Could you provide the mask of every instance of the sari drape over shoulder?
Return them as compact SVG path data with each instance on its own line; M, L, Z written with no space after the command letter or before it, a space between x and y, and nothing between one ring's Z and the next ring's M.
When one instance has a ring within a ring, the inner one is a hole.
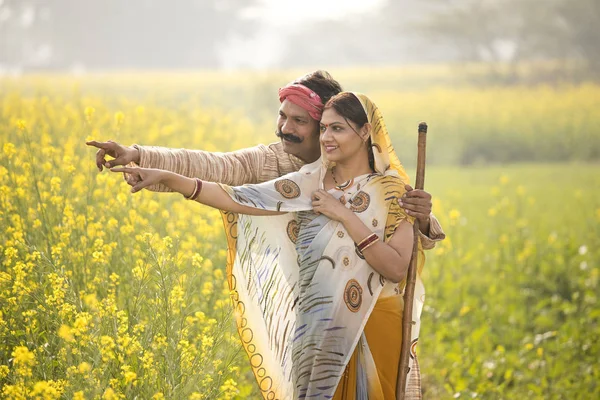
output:
M371 352L365 326L379 301L400 296L404 283L392 284L369 266L342 224L312 211L311 194L322 187L328 163L319 160L302 167L299 171L265 183L235 187L222 186L235 202L260 209L285 212L275 216L253 216L222 212L228 244L227 276L239 334L262 395L266 399L332 399L352 358L353 384L352 391L358 399L384 399L377 358L382 351ZM394 152L381 115L375 105L362 95L358 96L373 127L371 137L375 159L375 173L356 177L343 185L343 191L334 189L329 191L355 213L366 226L387 242L403 220L413 221L399 206L397 200L405 191L404 186L409 180ZM415 321L419 321L424 291L419 277L415 305ZM416 344L419 325L413 328L413 339ZM421 250L419 276L424 261ZM395 381L382 386L395 388Z

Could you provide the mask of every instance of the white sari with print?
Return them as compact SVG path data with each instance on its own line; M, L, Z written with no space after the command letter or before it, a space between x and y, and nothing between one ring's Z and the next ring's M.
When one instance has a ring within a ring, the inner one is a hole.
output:
M299 171L270 182L238 187L222 186L237 203L262 209L287 213L274 216L252 216L223 212L228 241L229 252L227 273L240 337L264 399L325 399L332 398L344 370L357 344L361 339L364 327L379 296L395 295L399 285L388 282L368 265L341 223L311 212L311 194L321 188L327 165L319 160L305 166ZM398 205L397 200L404 192L406 176L399 172L397 166L390 168L390 158L381 154L381 148L391 147L381 119L379 129L374 129L371 137L374 148L379 147L376 157L376 173L360 176L345 184L343 191L333 189L329 192L355 212L362 222L385 241L389 240L399 223L407 217ZM367 396L370 391L369 378L375 367L367 346L362 346L363 352L360 364L357 390ZM419 277L414 299L423 301L424 289ZM415 321L419 321L422 301L415 301ZM379 115L376 107L371 114L371 118ZM412 335L416 343L418 325Z

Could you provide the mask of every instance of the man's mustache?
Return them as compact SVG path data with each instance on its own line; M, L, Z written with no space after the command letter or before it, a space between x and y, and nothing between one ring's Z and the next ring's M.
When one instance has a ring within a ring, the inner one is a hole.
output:
M280 130L276 130L276 136L287 141L295 143L300 143L304 140L303 139L294 135L290 134L285 134L281 131Z

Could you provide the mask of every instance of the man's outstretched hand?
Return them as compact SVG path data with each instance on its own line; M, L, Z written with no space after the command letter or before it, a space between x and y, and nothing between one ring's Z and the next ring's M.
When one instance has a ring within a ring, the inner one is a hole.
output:
M100 172L103 170L103 167L110 168L117 166L124 166L132 162L139 163L139 150L133 147L124 146L116 142L110 140L106 142L100 142L92 140L85 143L89 146L93 146L99 149L96 154L96 165ZM115 159L108 161L105 159L106 155L113 157Z

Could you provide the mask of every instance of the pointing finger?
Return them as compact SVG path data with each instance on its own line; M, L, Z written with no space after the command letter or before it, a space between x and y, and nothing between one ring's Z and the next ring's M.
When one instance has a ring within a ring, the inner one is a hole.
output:
M93 146L100 149L110 149L114 147L114 142L110 141L110 140L107 142L100 142L93 140L91 141L86 141L86 145L91 146Z
M101 148L101 144L98 142L94 140L90 140L92 141L85 141L86 145L95 147L100 148Z
M139 174L139 171L137 167L115 167L110 169L111 172L121 172L131 174Z

